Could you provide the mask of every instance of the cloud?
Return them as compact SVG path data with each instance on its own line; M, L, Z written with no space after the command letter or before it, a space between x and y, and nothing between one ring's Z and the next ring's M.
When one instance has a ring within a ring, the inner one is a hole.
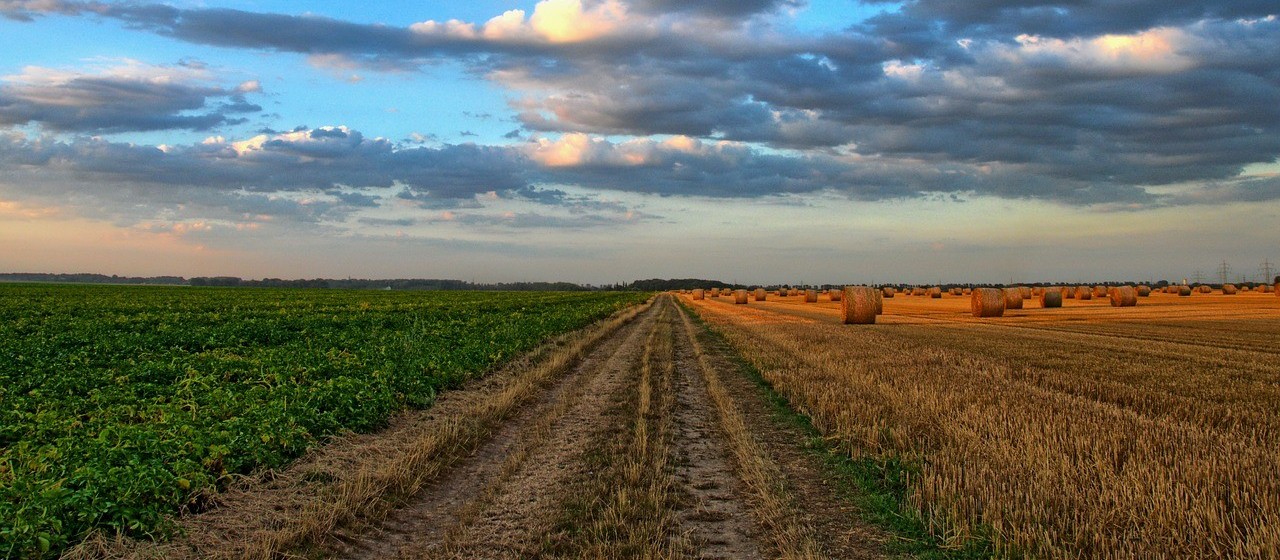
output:
M345 127L320 127L239 140L214 137L193 145L149 146L82 137L66 141L16 134L0 135L0 167L6 168L6 188L16 197L74 206L88 215L127 224L169 212L206 212L195 217L230 220L245 214L278 216L293 222L320 223L341 221L358 210L377 206L400 191L437 205L465 205L487 191L505 192L528 187L519 164L520 156L503 149L466 145L402 148L382 138L371 138Z
M904 29L914 29L915 25L936 23L941 35L956 36L1002 36L1011 37L1021 34L1043 35L1061 37L1132 33L1156 27L1209 20L1230 20L1265 17L1276 13L1276 4L1262 0L1197 0L1172 3L1159 0L1126 0L1121 7L1111 1L1101 0L1027 2L1023 0L986 0L982 2L955 2L947 0L912 0L902 4L900 9L888 12L874 18L868 24L870 32L896 41L906 37L894 31ZM874 0L867 3L889 3L890 0Z
M641 0L632 3L638 11L662 14L695 14L709 16L740 19L774 12L785 9L799 9L808 2L801 0Z
M445 223L456 224L475 228L580 230L602 228L613 228L658 219L658 216L635 211L596 213L581 212L568 215L559 215L542 212L520 212L509 211L497 213L484 213L480 212L462 213L449 212L427 221L431 223Z
M544 0L530 12L512 10L482 22L428 21L405 28L354 23L328 18L148 4L7 0L0 7L10 17L31 19L41 13L79 14L122 21L127 26L195 43L303 53L316 65L402 72L449 59L508 89L518 120L533 140L529 148L491 148L483 156L506 162L506 189L555 180L602 189L716 196L767 196L772 193L832 191L872 199L959 192L1084 204L1151 205L1161 199L1146 187L1233 179L1249 164L1274 161L1280 152L1280 27L1273 3L1254 0L1168 3L1134 0L1118 11L1108 2L1025 3L1008 0L974 3L916 0L835 33L813 34L791 30L779 14L798 5L773 1L675 3L664 0ZM304 145L284 137L275 145L244 143L274 157L332 159L343 144ZM660 145L666 136L687 136L703 142L703 154L690 154ZM467 199L428 193L431 206ZM411 169L370 175L383 185L388 175L414 176ZM474 192L458 184L441 192ZM459 178L486 182L490 174ZM601 136L641 139L605 142Z
M233 116L260 112L261 107L248 101L245 94L262 92L257 81L246 82L229 88L216 85L208 70L187 66L158 66L127 60L119 64L90 73L28 66L20 74L0 77L0 125L23 125L35 123L50 131L102 133L161 130L205 130L245 121Z

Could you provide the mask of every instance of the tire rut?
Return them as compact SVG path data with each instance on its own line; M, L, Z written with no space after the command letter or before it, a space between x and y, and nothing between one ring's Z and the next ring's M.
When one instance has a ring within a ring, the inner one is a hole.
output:
M398 510L379 526L334 552L349 559L443 557L478 558L512 558L526 556L551 516L546 513L557 506L559 490L570 480L587 475L573 459L590 443L598 420L611 395L616 394L638 361L646 334L653 329L659 305L655 306L601 342L568 374L562 377L534 403L506 422L494 437L405 507Z
M699 558L764 558L760 545L752 537L760 532L746 500L747 490L743 482L734 473L733 459L725 444L725 438L708 397L706 384L688 338L684 336L676 336L677 363L675 381L676 394L674 447L677 460L677 478L682 492L692 502L679 516L682 527L699 549Z

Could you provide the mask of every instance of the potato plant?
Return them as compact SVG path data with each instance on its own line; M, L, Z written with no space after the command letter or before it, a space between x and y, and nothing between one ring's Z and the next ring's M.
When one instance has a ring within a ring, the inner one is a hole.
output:
M0 285L0 557L52 557L94 529L160 539L174 530L173 516L185 508L195 509L235 475L283 464L337 432L376 430L398 409L428 407L438 393L481 374L554 335L574 330L645 297L630 293L397 292L97 286Z

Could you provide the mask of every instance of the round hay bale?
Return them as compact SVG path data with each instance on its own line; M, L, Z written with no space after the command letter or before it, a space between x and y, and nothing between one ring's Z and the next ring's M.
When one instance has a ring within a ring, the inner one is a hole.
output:
M970 295L971 293L971 289L969 288L964 288L962 292L962 295Z
M887 287L882 289L882 298L894 298L896 293L895 288Z
M1041 289L1039 296L1040 304L1042 308L1060 308L1063 304L1063 294L1061 289L1055 287Z
M804 298L804 303L816 303L818 300L818 295L816 290L809 289L805 291Z
M800 295L799 294L799 290L794 288L788 290L788 296L792 296L792 297Z
M1237 287L1231 284L1225 284L1222 288L1222 295L1235 295L1237 292Z
M1075 294L1075 290L1069 287L1060 288L1062 295L1063 299L1074 299Z
M1028 287L1023 286L1018 288L1021 293L1022 298L1025 300L1031 299L1033 295L1032 293L1032 289Z
M926 295L926 290L921 287L912 288L911 293L912 296L922 296Z
M692 299L697 300L704 300L704 289L694 289L692 292Z
M878 291L873 288L865 286L845 286L843 290L841 302L841 315L843 324L875 324L877 311L877 295Z
M1046 288L1040 287L1033 287L1031 290L1031 296L1037 298L1043 294Z
M1207 285L1203 285L1199 287L1200 294L1201 293L1208 294L1212 293L1212 289L1211 286Z
M1005 296L1002 290L995 288L976 288L971 291L971 309L974 317L1001 317L1005 310Z
M780 289L776 291L776 295L779 297L784 297L787 295L787 291L782 289Z
M747 290L743 289L738 289L733 291L734 304L748 304L748 294Z
M1110 301L1112 307L1131 307L1137 305L1137 290L1132 286L1120 286L1110 288L1108 294Z
M1144 285L1139 285L1136 289L1138 297L1149 297L1151 292L1151 287Z
M713 288L709 290L709 297L718 297L719 295L719 289L717 288Z
M879 315L883 314L883 293L879 290L874 290L873 288L874 293L876 314Z
M843 291L836 289L832 289L828 291L830 301L835 302L842 301L842 297Z
M1093 297L1100 298L1108 296L1108 287L1101 285L1097 285L1093 287Z
M940 287L934 287L930 288L928 292L931 299L940 299L942 296L942 291Z
M1091 300L1093 296L1093 292L1089 287L1085 286L1080 286L1075 289L1075 299L1083 301Z
M757 288L754 292L754 297L756 301L765 301L767 297L767 291L762 288Z
M1192 293L1192 287L1184 285L1177 287L1177 295L1184 297L1189 297Z
M1023 300L1024 300L1021 289L1015 287L1003 289L1005 300L1005 309L1023 309Z

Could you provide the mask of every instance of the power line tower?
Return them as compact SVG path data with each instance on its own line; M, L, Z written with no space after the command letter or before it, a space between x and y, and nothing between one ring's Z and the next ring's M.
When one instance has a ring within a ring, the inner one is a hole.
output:
M1275 271L1274 264L1269 261L1269 259L1264 261L1260 267L1260 271L1262 275L1262 283L1267 284L1271 283L1274 279L1273 274Z
M1218 268L1218 274L1221 284L1225 284L1228 283L1231 270L1227 262L1223 260Z
M1203 271L1198 269L1197 269L1193 276L1193 282L1198 285L1203 283Z

